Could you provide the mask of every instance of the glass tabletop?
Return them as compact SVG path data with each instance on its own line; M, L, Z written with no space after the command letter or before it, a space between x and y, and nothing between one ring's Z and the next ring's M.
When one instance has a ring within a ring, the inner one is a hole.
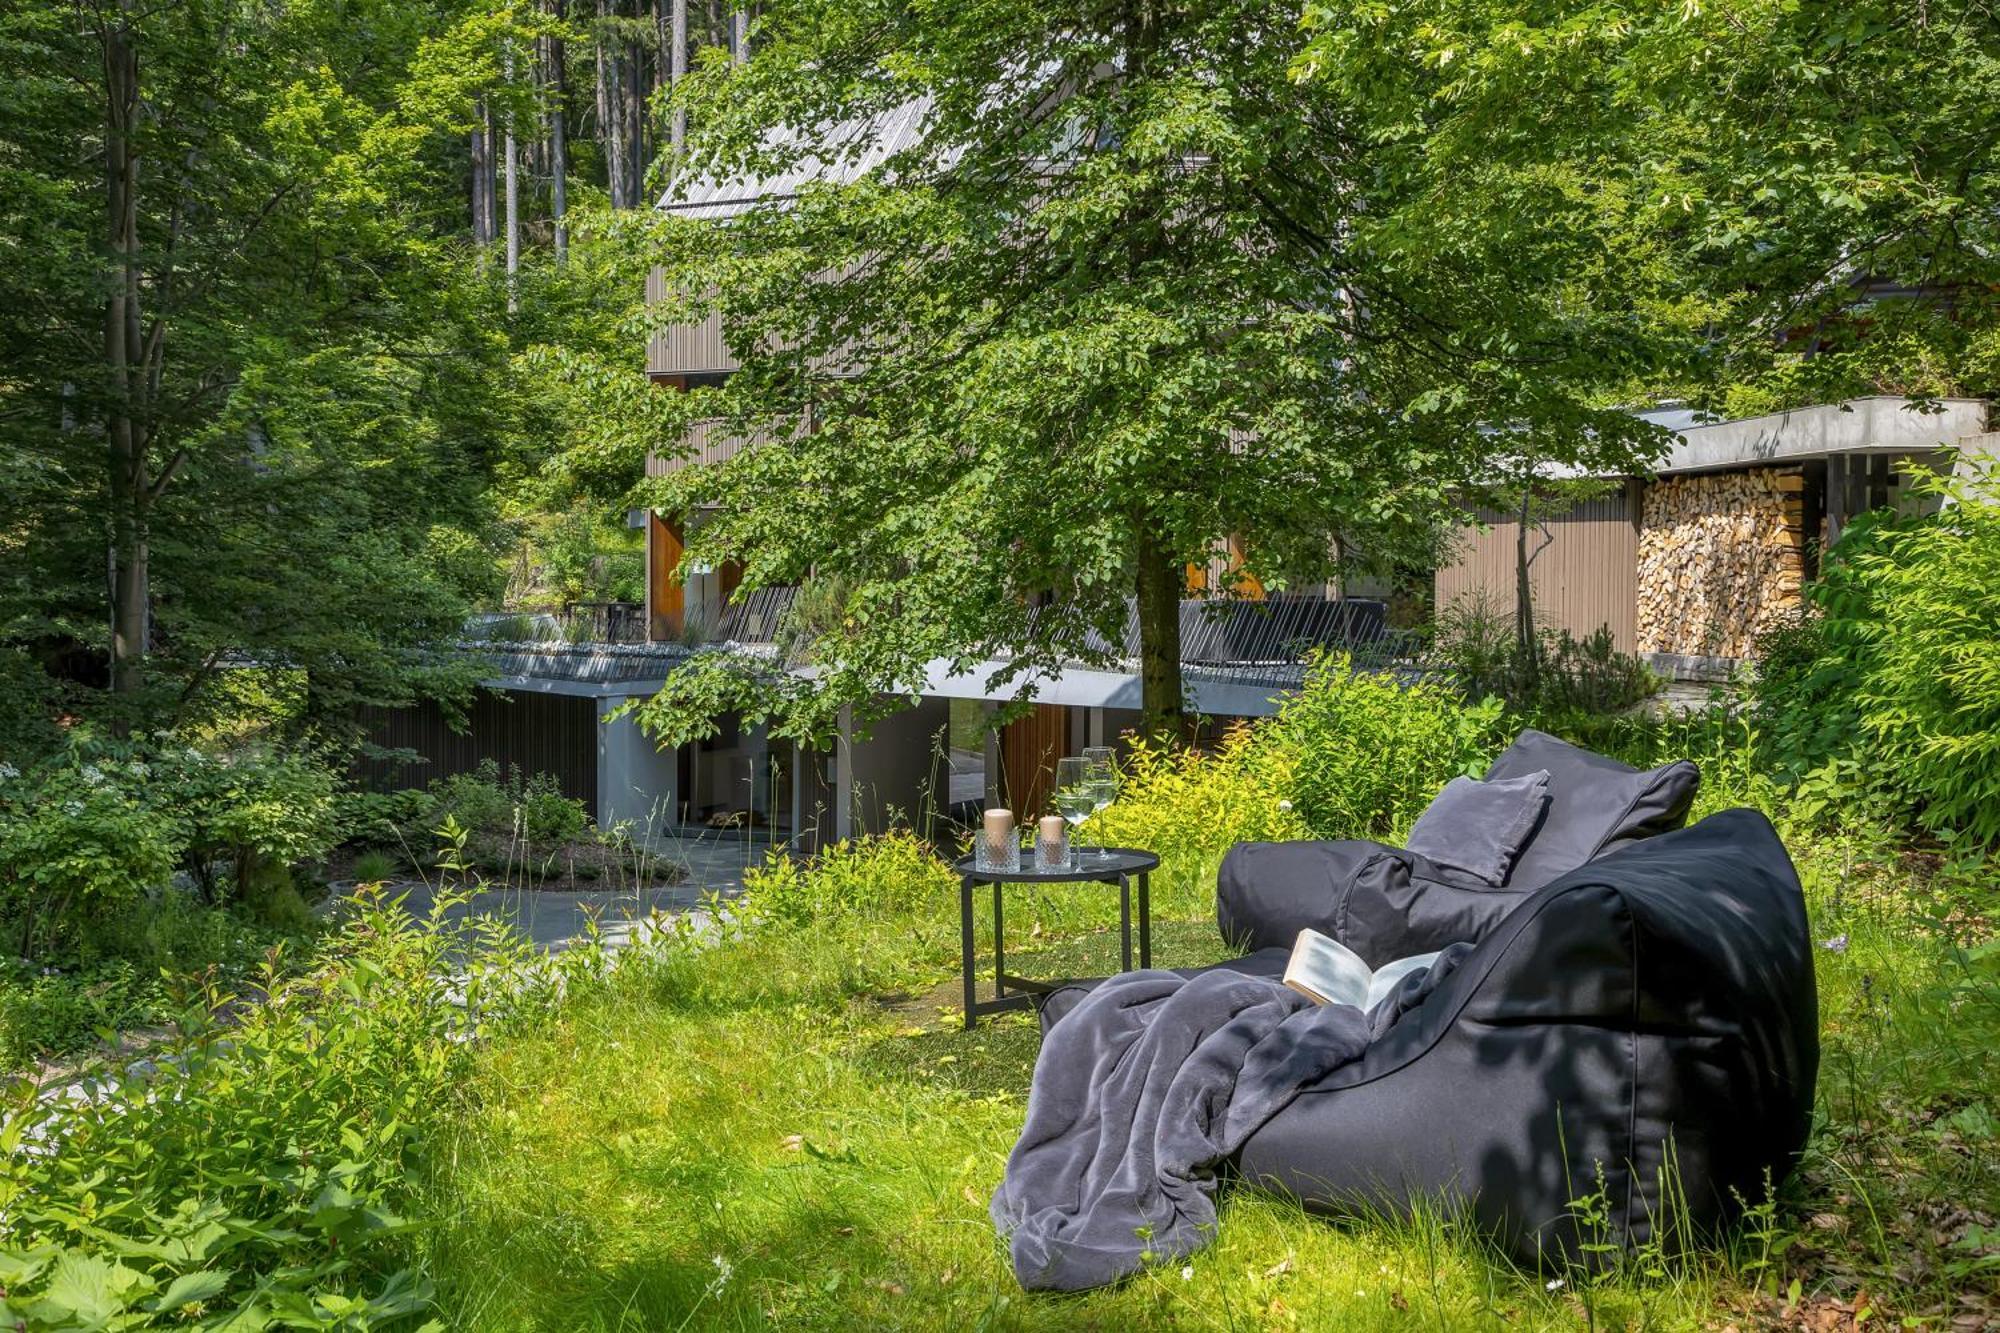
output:
M969 854L952 863L955 873L985 882L1053 882L1107 880L1118 876L1145 873L1159 866L1159 858L1154 854L1140 849L1103 847L1073 847L1074 864L1069 869L1044 871L1035 868L1032 851L1024 851L1021 868L1015 871L979 868L973 855Z

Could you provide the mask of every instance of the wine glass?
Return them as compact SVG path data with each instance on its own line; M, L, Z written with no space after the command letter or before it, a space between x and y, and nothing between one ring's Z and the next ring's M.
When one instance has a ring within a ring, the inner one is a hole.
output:
M1095 797L1089 781L1091 771L1087 761L1080 757L1063 757L1058 760L1053 798L1054 808L1071 828L1074 840L1074 830L1096 810ZM1072 854L1080 861L1083 854L1079 846Z
M1084 786L1092 801L1092 813L1100 811L1109 806L1116 798L1118 783L1114 760L1115 752L1110 746L1086 747L1083 756L1086 774ZM1100 847L1096 857L1100 863L1111 860L1109 853Z

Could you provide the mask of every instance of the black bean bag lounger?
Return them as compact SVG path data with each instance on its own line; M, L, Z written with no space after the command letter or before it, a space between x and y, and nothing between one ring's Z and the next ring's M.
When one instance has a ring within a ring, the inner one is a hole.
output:
M1238 1164L1243 1181L1295 1197L1313 1211L1408 1210L1420 1200L1452 1200L1526 1264L1554 1254L1590 1260L1589 1244L1681 1243L1712 1233L1784 1176L1807 1139L1818 1060L1818 1019L1810 939L1799 882L1775 832L1761 813L1739 808L1591 862L1524 898L1429 999L1398 1022L1356 1062L1306 1090L1244 1143ZM1602 1235L1578 1226L1572 1202L1601 1191L1608 1213Z
M1316 1213L1407 1212L1422 1202L1462 1209L1520 1262L1603 1259L1598 1242L1626 1248L1657 1240L1671 1248L1710 1235L1783 1178L1807 1139L1818 1060L1818 1017L1809 932L1799 883L1775 831L1759 812L1739 808L1592 861L1521 899L1433 995L1397 1022L1357 1061L1307 1089L1245 1142L1235 1166L1244 1182L1295 1198ZM1279 978L1290 951L1273 947L1216 966ZM1048 996L1041 1015L1045 1032L1095 983L1082 982ZM1576 1202L1601 1192L1606 1220L1598 1232L1579 1225Z
M1366 840L1241 843L1226 854L1218 877L1218 923L1225 938L1246 951L1291 947L1301 929L1309 927L1339 939L1373 965L1480 938L1532 892L1590 860L1683 825L1698 789L1699 771L1685 760L1644 772L1534 730L1527 730L1492 764L1484 778L1491 783L1548 773L1546 813L1524 831L1504 880L1488 882L1416 852ZM1458 831L1467 842L1478 841L1487 830L1469 828Z

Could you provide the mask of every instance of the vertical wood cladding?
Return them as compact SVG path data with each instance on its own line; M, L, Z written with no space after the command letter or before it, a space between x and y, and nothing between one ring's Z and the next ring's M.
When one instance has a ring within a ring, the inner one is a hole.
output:
M480 689L469 708L464 730L454 730L438 705L427 701L407 708L369 708L362 715L370 742L384 748L413 750L424 762L406 763L381 758L358 761L357 778L371 790L392 790L426 784L435 779L473 770L489 757L504 771L517 767L523 775L553 774L564 794L582 801L593 815L598 807L596 700L586 697Z
M1022 823L1045 813L1057 760L1069 753L1069 710L1060 705L1034 704L1030 713L1003 726L1000 735L1001 779L1000 786L1003 801Z
M1530 531L1530 582L1538 623L1582 637L1608 625L1617 648L1630 653L1636 646L1635 600L1638 541L1638 482L1629 480L1612 494L1577 505L1567 513L1542 520ZM1511 618L1515 605L1517 521L1489 509L1476 516L1484 526L1463 529L1451 559L1438 570L1434 583L1438 608L1479 599L1492 614Z
M678 568L685 550L680 525L650 510L647 517L646 571L648 638L653 641L673 641L680 636L685 622L686 584Z

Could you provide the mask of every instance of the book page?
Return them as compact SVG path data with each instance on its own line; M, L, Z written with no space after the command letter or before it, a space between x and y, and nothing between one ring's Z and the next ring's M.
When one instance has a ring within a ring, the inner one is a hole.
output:
M1362 1007L1367 1003L1371 971L1358 955L1332 938L1310 929L1300 931L1283 979L1285 984L1324 1004L1347 1004Z
M1371 1009L1391 992L1410 973L1427 969L1433 964L1441 951L1403 958L1389 963L1374 973L1369 983L1363 1008Z

